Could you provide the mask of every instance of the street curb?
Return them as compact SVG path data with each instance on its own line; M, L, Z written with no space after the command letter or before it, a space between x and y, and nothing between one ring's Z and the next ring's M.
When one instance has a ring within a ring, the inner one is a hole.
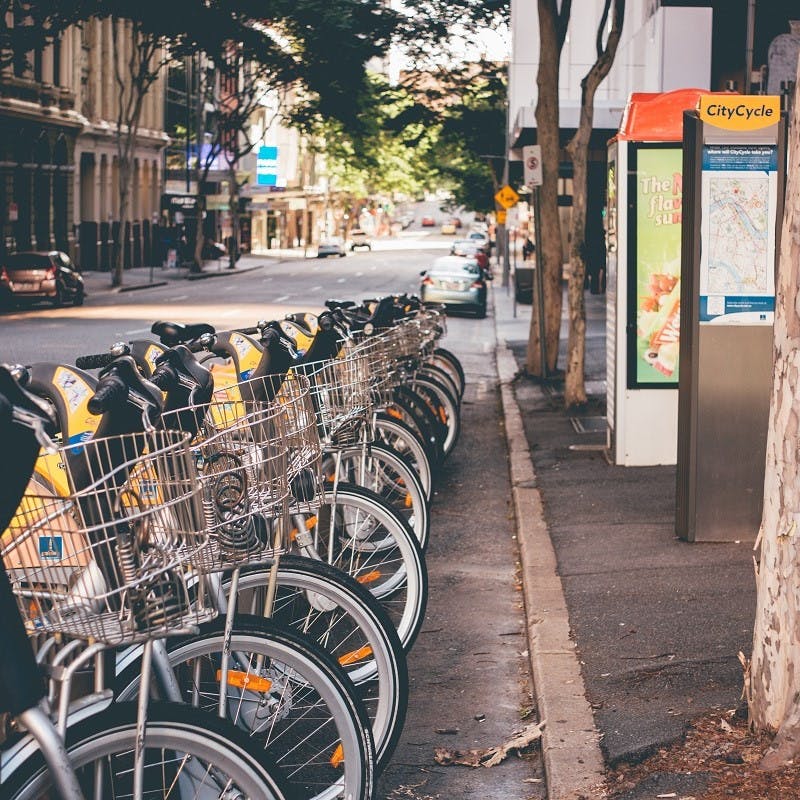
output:
M118 293L124 293L155 288L168 285L169 281L160 281L151 283L119 287L113 290Z
M606 796L604 788L605 769L599 743L600 738L586 694L575 645L570 636L569 618L555 554L545 520L540 492L535 486L536 478L519 408L515 399L512 383L517 371L516 362L505 342L498 339L495 327L497 368L504 416L512 491L520 555L530 665L539 718L545 723L541 741L548 800L599 800Z
M264 268L267 264L260 264L252 267L248 267L240 269L230 270L225 270L213 272L203 272L195 274L188 274L185 279L190 281L207 279L221 277L240 275Z

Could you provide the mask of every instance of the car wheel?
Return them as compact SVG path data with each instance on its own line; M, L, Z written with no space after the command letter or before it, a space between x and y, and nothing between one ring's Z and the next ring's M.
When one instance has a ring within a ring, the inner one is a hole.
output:
M52 299L53 307L58 308L63 305L63 289L61 285L57 284L56 287L56 294Z
M476 312L476 318L479 319L483 319L485 318L487 313L487 309L485 305L480 307L479 307Z
M73 305L77 307L77 306L81 306L84 304L85 296L85 292L83 288L79 288L76 292L73 299Z
M340 258L342 258L346 256L346 254L345 252L341 252L339 255Z

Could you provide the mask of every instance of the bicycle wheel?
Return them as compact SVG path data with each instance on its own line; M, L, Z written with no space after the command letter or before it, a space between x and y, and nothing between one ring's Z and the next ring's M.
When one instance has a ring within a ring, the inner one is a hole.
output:
M417 373L424 376L429 376L438 381L447 388L460 405L462 397L462 392L460 386L453 377L452 374L440 365L436 363L426 361L418 368Z
M445 457L451 453L460 435L460 408L458 403L448 390L436 380L430 377L417 375L409 385L410 389L428 399L446 427L446 435L442 445Z
M422 397L409 389L407 385L400 385L393 390L391 402L385 412L391 416L404 422L416 432L420 441L424 443L432 464L438 466L443 462L445 456L443 446L447 432L447 428L437 414L435 408Z
M459 395L463 396L465 390L466 384L465 374L461 362L449 349L438 347L433 351L432 361L450 374L453 379L459 387Z
M430 515L429 504L420 480L413 468L404 458L382 443L376 443L367 448L358 446L342 449L327 455L323 463L323 474L330 478L336 470L336 459L339 459L339 479L374 491L404 519L414 531L424 552L427 546L430 528Z
M430 499L433 485L433 474L430 460L424 447L417 438L412 430L402 421L390 417L380 412L374 420L374 424L376 440L384 444L406 459L418 476L423 487L427 499Z
M376 765L370 722L346 675L329 655L297 632L263 618L237 614L230 644L230 669L226 691L228 719L261 746L283 772L290 784L305 798L320 800L342 797L365 800L372 797ZM200 708L211 717L218 713L222 656L224 649L224 618L201 626L197 635L167 641L167 652L176 678L187 704ZM139 665L134 663L117 678L117 697L122 701L136 696L140 684Z
M428 590L428 577L423 555L412 529L373 493L362 487L340 484L335 494L330 488L325 490L322 505L311 529L321 558L349 574L368 589L383 605L396 629L405 650L409 650L423 622Z
M379 772L384 767L393 753L402 730L408 703L408 674L405 654L396 631L381 604L371 593L342 571L320 561L292 556L282 556L277 565L277 590L271 616L279 623L297 629L321 646L336 659L353 682L371 721ZM243 612L261 615L265 606L266 589L270 576L270 566L245 568L240 574L238 608Z
M144 797L150 800L173 798L196 798L200 800L213 800L224 797L239 800L294 800L300 797L255 743L228 722L178 704L150 703L144 743ZM135 703L119 703L69 728L66 739L67 749L85 798L111 798L132 797L134 755L137 736ZM23 763L0 784L0 795L7 800L48 800L54 797L50 774L39 752Z

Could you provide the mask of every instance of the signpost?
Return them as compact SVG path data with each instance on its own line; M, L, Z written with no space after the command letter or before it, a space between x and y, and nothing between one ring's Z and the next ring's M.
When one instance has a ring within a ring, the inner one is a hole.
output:
M534 220L535 265L534 298L537 311L539 344L541 371L542 378L547 377L547 367L544 310L544 284L542 271L539 267L539 260L541 252L540 193L540 187L543 181L541 151L541 146L537 145L523 146L524 182L533 192Z

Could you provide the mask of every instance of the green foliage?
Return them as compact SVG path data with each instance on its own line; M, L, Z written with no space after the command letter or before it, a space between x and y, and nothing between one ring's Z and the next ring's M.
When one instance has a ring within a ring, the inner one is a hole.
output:
M457 205L462 205L472 210L486 212L494 209L493 196L497 187L497 171L503 158L489 158L503 155L505 146L506 94L504 67L483 63L478 70L473 68L471 77L463 76L457 91L460 90L459 101L447 106L442 113L438 136L430 154L433 167L440 180L440 186L450 190Z
M327 169L333 189L355 198L366 198L375 196L416 195L422 186L431 182L427 156L433 143L430 133L419 121L397 126L396 120L415 103L405 90L391 87L382 75L368 74L361 101L365 110L357 126L349 128L339 121L327 121L316 126L316 137L326 158Z

